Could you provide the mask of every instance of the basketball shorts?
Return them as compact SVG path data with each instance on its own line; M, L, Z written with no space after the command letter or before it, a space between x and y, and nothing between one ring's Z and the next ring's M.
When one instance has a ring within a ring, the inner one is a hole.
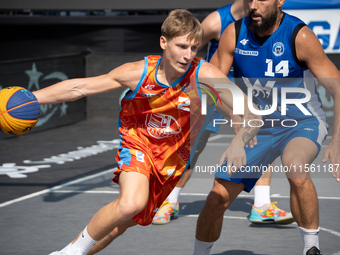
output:
M118 184L119 175L122 171L129 172L137 172L142 174L146 176L149 180L149 197L146 205L143 211L134 216L133 219L137 224L145 226L150 224L155 214L165 200L174 188L180 179L180 175L176 178L168 180L162 185L154 172L155 171L153 163L151 159L145 154L137 150L126 148L121 148L117 153L116 159L118 163L118 169L114 172L115 176L112 181Z
M215 177L237 183L243 183L245 186L245 191L249 192L253 188L257 181L261 177L263 169L267 169L270 165L277 157L282 155L286 146L293 138L300 137L308 138L316 144L318 148L317 156L320 151L322 142L324 141L328 133L327 126L322 122L320 122L316 119L299 120L297 126L289 128L281 126L277 127L260 129L257 135L257 145L252 148L245 148L247 160L247 165L243 166L235 172L229 177L226 170L227 161L225 161L221 167L215 172Z

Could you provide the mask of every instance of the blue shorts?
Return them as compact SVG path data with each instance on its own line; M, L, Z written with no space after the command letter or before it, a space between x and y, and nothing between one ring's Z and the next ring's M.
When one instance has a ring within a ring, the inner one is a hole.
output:
M286 146L291 139L298 137L304 137L309 139L317 145L318 151L317 156L320 151L322 142L324 141L328 133L327 127L325 123L313 118L314 119L300 120L295 127L283 127L281 126L277 127L260 129L257 135L257 145L253 148L245 148L247 160L247 165L239 169L229 177L226 170L227 161L221 167L215 174L215 177L230 181L237 183L243 183L245 186L245 191L249 192L253 188L257 181L261 176L264 168L269 166L277 157L282 155Z

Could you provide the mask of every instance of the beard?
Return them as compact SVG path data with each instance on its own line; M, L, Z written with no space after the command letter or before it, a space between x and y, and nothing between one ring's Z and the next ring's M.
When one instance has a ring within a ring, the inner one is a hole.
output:
M256 34L260 34L267 31L268 30L275 24L278 16L278 10L275 5L274 8L272 12L265 16L263 16L255 12L255 10L251 10L249 14L249 30L254 33ZM257 21L253 20L251 16L254 15L261 16L262 20L263 21Z

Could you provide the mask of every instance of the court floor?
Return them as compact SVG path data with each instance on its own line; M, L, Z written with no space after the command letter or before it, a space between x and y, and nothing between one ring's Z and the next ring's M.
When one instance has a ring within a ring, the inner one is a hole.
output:
M0 230L0 254L48 254L65 246L82 230L97 210L118 197L118 186L111 182L112 173L116 166L114 161L118 136L114 122L106 121L99 123L95 121L85 121L76 124L12 139L1 140L0 173ZM223 132L217 136L212 136L197 163L198 168L180 195L180 215L169 224L161 226L152 225L145 227L137 226L128 230L108 247L99 254L149 254L192 254L197 218L213 182L213 174L198 171L204 166L215 165L223 149L230 143L232 136ZM302 254L302 240L296 224L282 226L272 225L253 225L247 220L253 201L253 192L247 193L243 192L225 213L221 237L214 245L211 254L238 255ZM319 196L320 214L320 245L324 255L340 255L340 227L339 220L340 198L340 185L332 178L330 173L317 171L311 174ZM278 171L273 174L271 189L271 199L278 202L280 208L289 211L289 185L284 173ZM322 165L321 160L325 146L323 146L320 154L314 162L315 166ZM280 166L281 162L278 158L275 165ZM12 153L14 148L19 148L16 154ZM330 142L327 138L325 145Z

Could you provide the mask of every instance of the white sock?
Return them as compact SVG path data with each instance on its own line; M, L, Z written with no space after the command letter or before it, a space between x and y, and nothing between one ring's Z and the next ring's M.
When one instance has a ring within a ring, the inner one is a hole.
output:
M215 242L206 242L200 241L195 238L194 251L193 255L209 255L212 247L214 243Z
M254 187L254 206L256 207L260 207L266 204L267 204L271 203L270 196L270 186L266 186L258 185Z
M175 187L169 195L166 200L170 202L171 203L177 203L177 202L179 198L180 193L182 189L182 188Z
M314 246L319 249L319 232L320 228L316 229L307 229L300 227L299 226L300 231L303 241L304 248L303 253L303 255L305 255L308 250Z
M89 235L87 231L87 226L86 226L82 233L79 237L71 246L71 248L74 247L79 249L86 255L91 248L98 242L94 240L89 236Z

